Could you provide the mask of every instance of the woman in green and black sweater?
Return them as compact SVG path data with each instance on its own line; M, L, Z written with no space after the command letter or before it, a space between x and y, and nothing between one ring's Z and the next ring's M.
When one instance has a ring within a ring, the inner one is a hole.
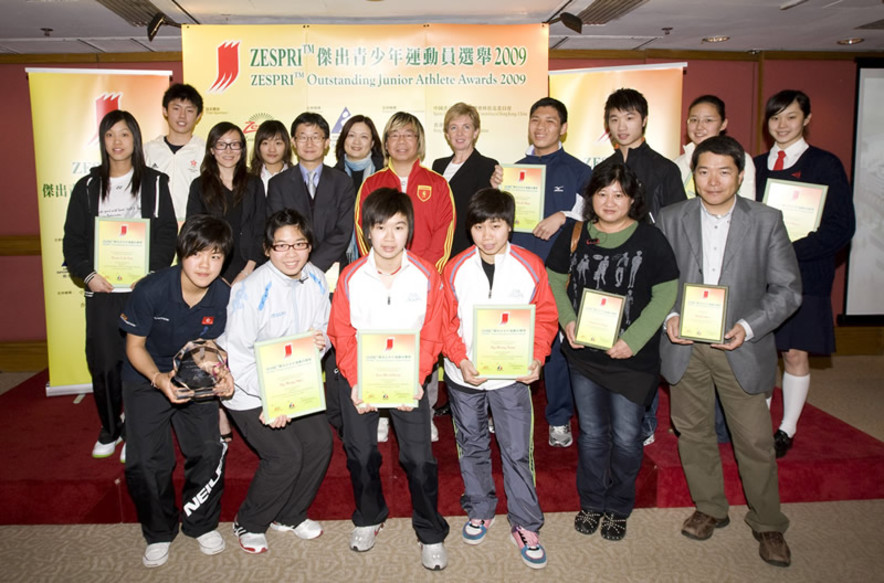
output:
M575 529L584 534L591 534L601 526L601 535L608 540L620 540L626 535L626 523L635 503L635 483L643 457L641 426L644 409L651 400L659 382L659 350L660 328L676 299L678 271L672 250L662 233L643 220L646 214L640 184L635 174L623 164L609 164L595 170L584 195L584 221L574 242L574 222L567 223L547 258L546 267L559 312L559 322L568 340L562 347L568 362L579 422L577 483L582 507L575 519ZM585 287L625 297L619 337L608 351L575 344L577 314Z

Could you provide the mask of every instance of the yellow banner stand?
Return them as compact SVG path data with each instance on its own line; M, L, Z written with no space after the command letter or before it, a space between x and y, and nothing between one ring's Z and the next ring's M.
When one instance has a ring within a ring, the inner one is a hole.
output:
M77 180L88 173L90 168L100 163L99 122L106 113L115 109L129 110L139 122L143 137L166 132L166 125L161 113L162 94L168 87L172 71L131 71L88 69L50 69L30 68L26 70L29 79L37 180L49 365L49 382L46 389L47 396L91 392L91 381L85 360L85 306L83 292L70 278L64 263L62 250L63 228L69 197Z

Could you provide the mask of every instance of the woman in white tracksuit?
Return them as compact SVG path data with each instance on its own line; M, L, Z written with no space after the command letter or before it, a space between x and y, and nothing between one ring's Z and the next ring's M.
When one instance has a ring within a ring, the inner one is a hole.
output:
M233 398L223 403L248 444L259 454L260 463L245 499L239 509L233 527L243 550L250 553L261 553L267 550L266 530L291 531L301 539L313 539L322 534L321 526L307 517L307 512L325 476L332 453L332 437L324 412L289 419L285 414L271 420L263 418L254 344L260 342L312 331L316 347L324 354L328 346L327 329L330 307L328 288L323 273L308 262L312 241L312 231L306 219L294 210L284 209L268 217L264 238L264 249L270 260L232 288L228 308L227 328L219 343L228 350L229 365L234 376L236 388Z

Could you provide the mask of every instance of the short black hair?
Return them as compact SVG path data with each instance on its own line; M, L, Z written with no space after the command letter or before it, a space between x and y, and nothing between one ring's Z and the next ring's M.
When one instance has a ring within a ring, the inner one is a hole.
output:
M189 84L175 83L168 88L164 93L162 103L163 109L167 109L170 102L177 99L191 102L197 109L198 116L203 112L203 99L197 90Z
M559 116L561 125L567 123L568 119L568 113L565 104L557 99L550 97L544 97L535 102L530 109L529 116L534 114L537 109L541 107L551 107L555 109Z
M292 139L295 139L295 134L299 125L311 125L319 127L324 134L325 139L329 139L330 133L329 124L322 115L314 112L303 112L296 117L291 126L291 135Z
M276 233L279 229L287 226L291 226L297 228L312 247L314 240L314 235L309 221L302 215L295 210L290 208L285 208L270 215L265 223L264 242L263 242L265 250L269 250L273 245Z
M179 263L185 259L206 249L216 250L223 254L225 258L229 256L233 248L233 237L232 230L228 222L220 217L204 214L198 214L190 217L185 221L178 235L176 249Z
M610 94L606 100L604 113L605 121L605 127L607 127L607 120L611 110L615 109L623 111L635 111L639 113L643 120L648 117L648 105L647 101L643 95L635 89L627 88L621 88Z
M583 195L584 199L583 217L586 222L595 223L600 219L593 209L592 198L596 193L615 182L619 183L622 190L631 200L628 216L637 221L643 221L647 214L645 202L644 187L634 171L625 164L618 161L606 161L596 166L593 170L591 178Z
M797 102L805 117L811 115L811 105L809 96L801 90L783 90L770 97L766 103L765 114L765 122L769 121L771 117L778 114L784 110L794 102Z
M697 145L691 160L691 170L695 169L699 159L699 156L703 153L712 153L718 155L729 156L733 158L739 173L744 171L745 165L745 151L739 142L730 136L721 135L709 138Z
M468 205L465 223L465 228L468 234L473 226L489 220L498 219L505 221L511 229L514 225L515 209L514 197L508 192L499 190L495 188L483 188L476 192L471 198Z
M414 213L412 203L408 195L392 188L380 188L367 195L362 204L362 226L363 234L367 246L370 246L370 232L372 227L384 223L400 212L406 217L408 224L408 243L410 243L414 232Z

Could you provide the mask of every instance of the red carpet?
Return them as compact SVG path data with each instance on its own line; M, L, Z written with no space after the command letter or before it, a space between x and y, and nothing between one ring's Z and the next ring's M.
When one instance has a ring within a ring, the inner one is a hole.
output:
M44 388L47 378L45 371L0 397L0 438L5 446L0 454L0 524L108 523L135 520L134 507L129 498L121 465L116 456L100 461L89 457L98 429L91 394L74 406L72 396L45 398ZM817 409L807 406L801 421L801 432L788 456L779 462L780 491L783 502L884 498L884 444ZM538 494L544 511L576 511L579 505L575 485L576 447L561 449L547 445L542 392L535 393L535 455ZM675 437L668 431L669 423L664 421L657 433L657 442L648 448L637 486L637 507L691 506L677 454ZM342 447L336 440L333 461L310 515L316 519L344 519L352 515L352 495ZM462 490L450 417L436 418L441 438L434 448L440 465L440 511L447 515L463 514L458 501ZM232 520L258 462L238 434L229 452L222 520ZM393 516L411 516L406 478L398 464L395 437L382 445L384 491ZM744 502L730 446L722 446L728 497L734 505ZM668 421L668 397L662 393L659 419ZM504 499L502 481L495 447L497 494ZM780 403L775 396L773 415L779 415ZM178 480L180 489L182 463L178 463ZM505 512L505 500L500 501L499 512Z

